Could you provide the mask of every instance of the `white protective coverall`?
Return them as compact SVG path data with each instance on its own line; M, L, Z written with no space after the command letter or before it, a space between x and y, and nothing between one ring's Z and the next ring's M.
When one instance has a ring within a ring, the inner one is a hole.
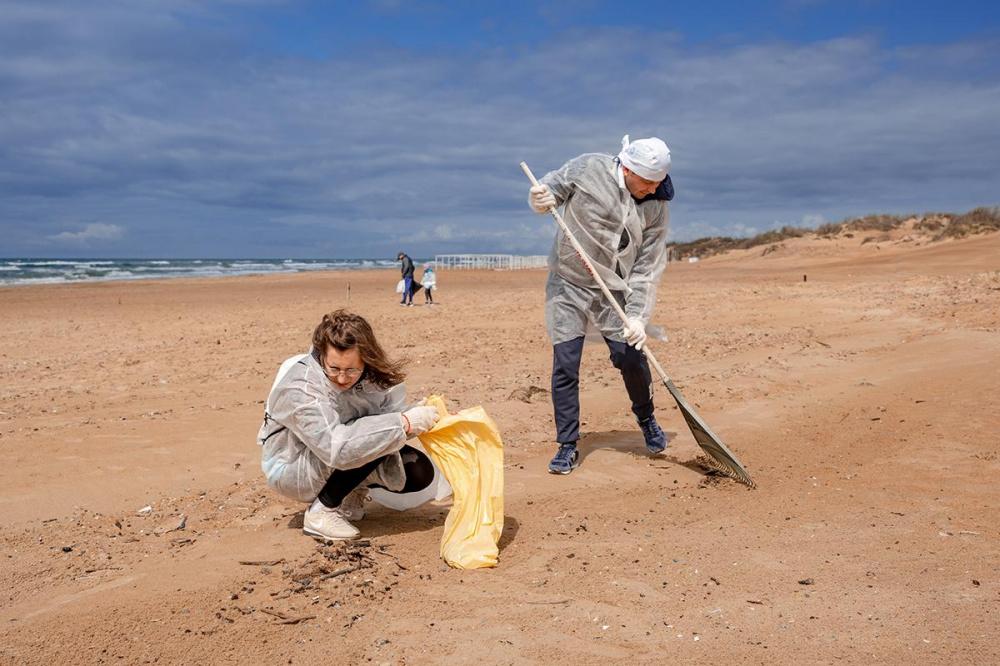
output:
M628 317L639 318L646 326L655 306L655 291L666 262L666 245L669 216L667 201L654 199L637 204L626 187L620 163L611 155L592 153L574 158L557 170L548 173L539 181L550 188L568 226L594 264L598 273L618 299ZM605 338L623 342L623 323L608 303L560 227L549 257L549 276L546 287L546 322L548 333L554 345L585 335L589 318Z
M391 490L399 491L405 485L405 473L399 451L407 441L400 414L404 409L405 387L401 384L388 389L379 388L363 377L350 389L341 392L327 377L312 350L306 354L286 360L266 402L264 422L258 432L258 442L262 447L262 469L270 487L289 498L305 502L313 502L335 469L352 469L384 456L389 456L376 470L376 482Z

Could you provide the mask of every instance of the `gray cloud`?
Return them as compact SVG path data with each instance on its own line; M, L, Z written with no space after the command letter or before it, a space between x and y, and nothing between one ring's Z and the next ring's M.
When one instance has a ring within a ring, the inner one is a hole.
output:
M713 233L753 233L776 226L882 211L960 210L997 202L1000 138L994 118L1000 99L1000 45L986 42L888 50L871 38L847 37L809 45L778 43L687 48L682 35L650 30L570 30L529 46L429 54L382 48L323 61L276 55L251 48L253 34L225 24L226 7L162 2L140 5L97 3L86 12L56 3L8 3L0 36L0 222L7 255L60 253L59 240L96 218L127 232L113 245L122 256L393 256L401 246L417 256L448 251L546 252L552 230L525 206L526 184L516 164L525 158L539 175L582 151L616 152L620 135L660 135L671 145L678 196L672 210L673 236L682 239Z
M94 242L119 240L124 234L125 230L120 225L101 223L89 223L81 231L64 231L47 237L56 244L67 244L87 246Z

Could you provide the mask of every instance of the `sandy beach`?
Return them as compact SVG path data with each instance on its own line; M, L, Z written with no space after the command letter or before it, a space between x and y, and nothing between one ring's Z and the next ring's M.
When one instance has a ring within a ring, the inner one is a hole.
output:
M670 336L652 347L685 395L751 471L757 490L706 474L694 461L701 453L665 391L657 389L657 416L672 440L665 456L646 455L621 382L602 343L586 347L581 378L584 465L567 477L546 474L553 436L548 390L551 351L543 325L544 271L439 272L439 306L400 308L392 270L0 288L0 417L2 549L0 620L0 663L373 663L378 664L567 663L997 663L1000 598L1000 234L936 243L791 240L762 257L761 247L667 268L653 318ZM323 547L301 534L302 506L272 493L263 482L255 438L267 392L281 360L306 350L311 330L323 313L345 305L368 317L387 351L408 358L410 395L443 394L453 409L483 405L501 428L506 448L506 525L496 570L450 570L437 555L447 505L399 513L375 506L359 525L366 542Z

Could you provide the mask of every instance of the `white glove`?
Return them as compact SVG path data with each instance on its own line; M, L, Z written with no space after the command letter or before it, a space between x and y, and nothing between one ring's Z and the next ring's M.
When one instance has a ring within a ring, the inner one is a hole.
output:
M547 185L540 184L529 189L529 203L533 210L538 213L546 213L556 206L556 200L554 196Z
M409 430L405 433L409 436L419 435L430 430L439 419L439 414L437 408L429 406L417 406L403 412L404 422L404 430L406 427L406 423L409 422Z
M638 350L642 350L644 344L647 338L644 324L640 318L630 317L626 321L623 331L623 335L630 346L632 346Z

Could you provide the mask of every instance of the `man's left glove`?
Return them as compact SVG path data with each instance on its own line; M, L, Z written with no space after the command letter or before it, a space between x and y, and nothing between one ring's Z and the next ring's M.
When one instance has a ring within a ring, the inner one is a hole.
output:
M623 331L623 334L628 344L638 350L642 350L647 337L645 329L645 325L641 319L635 317L627 318Z

